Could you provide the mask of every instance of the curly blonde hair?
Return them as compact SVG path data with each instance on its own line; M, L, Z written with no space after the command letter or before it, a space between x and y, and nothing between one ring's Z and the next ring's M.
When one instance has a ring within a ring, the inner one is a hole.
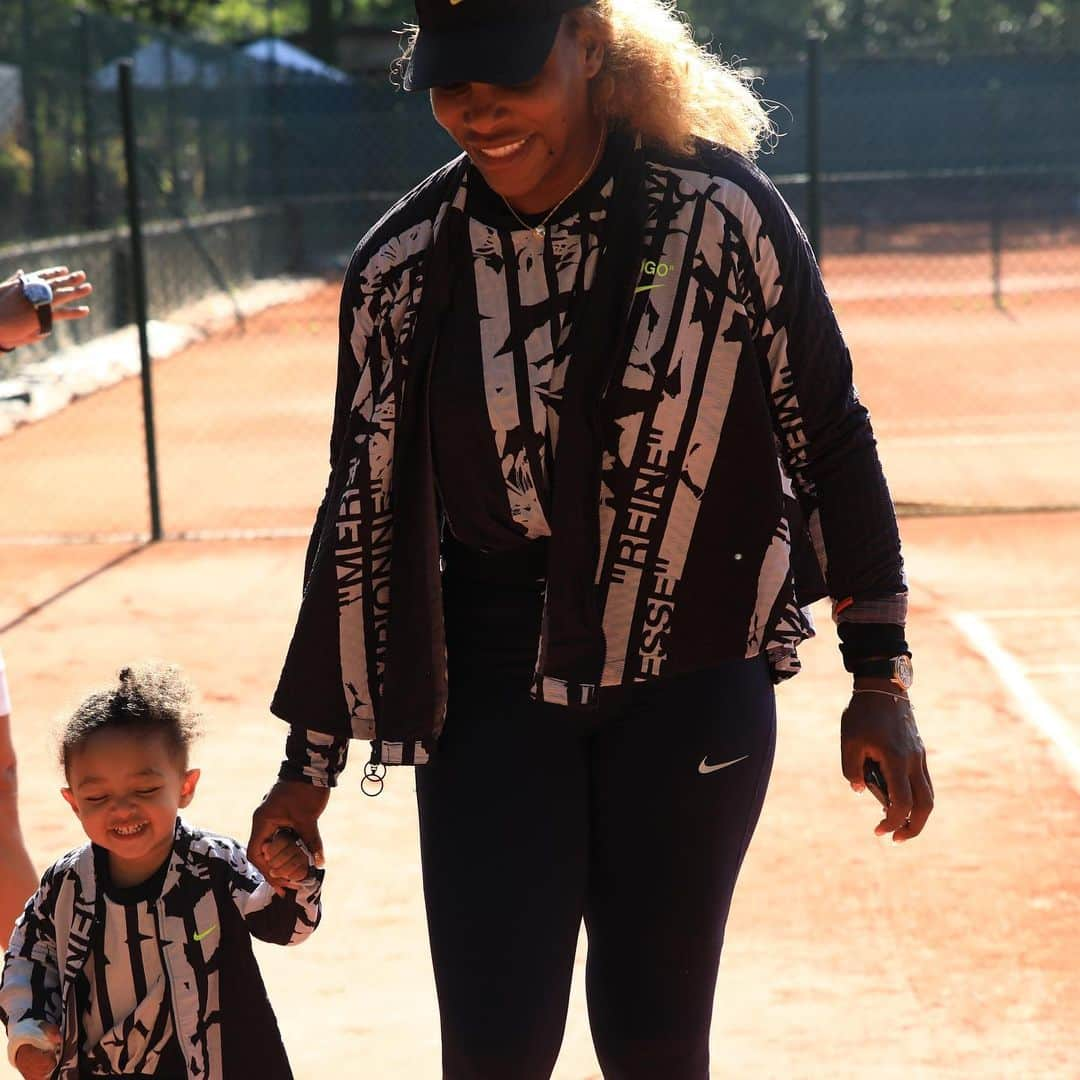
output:
M574 28L590 28L605 45L605 62L593 85L594 102L610 119L622 121L647 138L682 154L691 151L695 137L719 144L751 157L775 143L777 135L770 108L753 89L753 77L696 43L691 26L672 0L594 0L566 16ZM411 25L405 32L403 55L395 68L404 71L419 30Z

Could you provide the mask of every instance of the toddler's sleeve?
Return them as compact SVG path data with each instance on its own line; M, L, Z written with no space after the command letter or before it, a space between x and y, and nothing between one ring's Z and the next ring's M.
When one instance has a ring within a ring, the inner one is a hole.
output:
M60 984L52 913L54 908L52 871L50 870L16 922L4 960L3 973L0 983L0 1020L6 1025L9 1059L13 1065L16 1053L24 1045L32 1045L42 1049L52 1049L53 1045L44 1032L44 1024L60 1025Z
M311 868L308 877L279 896L257 868L249 860L243 847L233 841L226 850L229 893L253 937L275 944L290 945L299 944L312 934L321 920L321 893L324 871L314 867L310 852L305 851Z

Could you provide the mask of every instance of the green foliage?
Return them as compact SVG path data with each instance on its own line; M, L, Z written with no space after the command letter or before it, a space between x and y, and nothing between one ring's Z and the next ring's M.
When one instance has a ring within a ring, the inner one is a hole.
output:
M727 55L763 60L792 55L802 48L808 28L827 33L832 54L938 50L953 52L1018 48L1080 48L1080 0L753 0L679 0L678 6L691 19L701 39L714 41ZM308 30L331 1L321 0L60 0L66 4L134 18L177 29L200 32L220 40L256 37L271 32L289 34ZM413 0L332 0L333 19L398 24L416 17Z

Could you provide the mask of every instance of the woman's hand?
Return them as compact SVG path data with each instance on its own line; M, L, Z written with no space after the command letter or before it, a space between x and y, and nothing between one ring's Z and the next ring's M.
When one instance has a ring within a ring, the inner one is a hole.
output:
M279 829L291 830L297 834L311 853L316 867L324 866L323 846L317 823L329 800L329 789L294 781L277 781L253 815L252 831L247 848L248 857L281 896L291 881L275 872L274 857L277 853L270 843Z
M865 687L860 682L842 718L841 733L842 766L844 775L855 791L860 792L866 788L863 773L864 761L869 758L878 761L888 789L889 800L884 817L874 831L879 836L892 832L894 841L903 842L920 834L933 808L934 794L923 744L919 734L910 702L906 695L891 689Z
M32 343L40 338L40 326L36 310L24 297L21 284L16 276L0 284L0 346L9 349ZM67 267L60 266L38 270L29 275L39 277L50 285L53 291L52 312L54 322L85 318L91 310L82 303L94 289L83 271L69 271Z
M42 1033L55 1047L50 1050L44 1050L30 1044L26 1044L20 1047L15 1056L15 1065L24 1080L48 1080L52 1077L58 1062L61 1041L58 1028L51 1024L42 1024Z

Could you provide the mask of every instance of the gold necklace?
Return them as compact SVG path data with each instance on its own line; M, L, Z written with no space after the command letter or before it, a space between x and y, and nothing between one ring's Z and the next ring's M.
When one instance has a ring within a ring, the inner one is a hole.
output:
M504 196L500 196L510 212L522 227L532 232L536 238L541 240L545 238L547 224L562 206L579 191L593 173L599 161L606 142L606 131L601 137L594 157L587 170L575 187L549 212L538 225L530 225L524 221Z

